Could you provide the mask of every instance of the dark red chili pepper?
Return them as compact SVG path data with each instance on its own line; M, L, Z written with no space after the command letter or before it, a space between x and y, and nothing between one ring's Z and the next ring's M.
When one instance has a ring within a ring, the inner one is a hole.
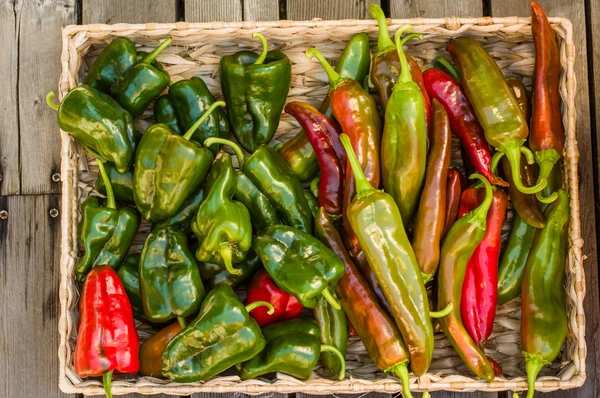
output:
M456 168L451 166L448 171L448 178L446 188L446 208L444 229L442 235L443 238L457 219L461 195L463 191L467 186L467 181L463 174Z
M484 131L476 116L473 108L460 84L448 74L438 69L429 69L422 73L426 89L431 99L438 99L448 113L452 130L466 149L470 160L478 172L487 178L493 185L508 186L506 182L493 174L490 168L491 160L491 152L484 135Z
M258 307L249 313L255 320L262 327L277 321L281 321L296 318L301 314L303 307L294 296L278 288L265 270L259 270L256 274L248 287L248 295L244 305L247 305L256 302L260 302L264 301L268 302L273 306L274 310L271 315L267 312L271 310L266 307Z
M500 189L495 189L493 193L493 200L487 215L485 236L479 244L469 260L462 288L461 311L461 317L467 331L476 344L483 349L487 340L492 332L494 319L496 311L498 276L498 262L501 245L501 234L508 202L508 195ZM459 211L459 217L475 209L484 201L486 194L485 189L470 187L462 193Z
M135 328L132 308L122 283L116 271L106 265L101 265L91 269L86 278L80 300L80 323L74 357L75 372L81 377L98 377L102 375L106 397L112 397L111 384L113 371L125 374L136 374L140 368L138 353L139 347L139 339Z
M339 137L341 131L338 123L318 111L314 106L301 102L292 102L285 105L284 111L295 118L306 133L316 154L320 169L318 200L320 206L324 207L328 214L338 216L342 214L343 204L345 169L347 158Z

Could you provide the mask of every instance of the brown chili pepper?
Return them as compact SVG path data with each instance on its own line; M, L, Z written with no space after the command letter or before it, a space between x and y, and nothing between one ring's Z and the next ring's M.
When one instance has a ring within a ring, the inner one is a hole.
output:
M439 262L441 237L445 226L447 175L451 157L451 148L452 140L448 116L444 108L437 99L433 99L433 133L431 137L431 146L425 176L425 181L421 196L415 223L412 245L425 283L432 279L437 269Z
M466 179L459 169L451 166L448 172L448 178L446 188L446 212L445 217L444 228L442 235L443 238L456 220L457 218L461 195L463 190L467 188L467 183Z

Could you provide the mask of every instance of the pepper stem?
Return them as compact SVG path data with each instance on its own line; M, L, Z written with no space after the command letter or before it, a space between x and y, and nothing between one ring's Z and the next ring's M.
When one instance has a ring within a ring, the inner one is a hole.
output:
M321 344L321 352L328 352L334 354L338 359L340 363L340 368L341 368L338 376L338 380L342 381L345 377L346 367L345 359L341 352L335 347L330 345L325 344Z
M105 159L98 154L87 146L83 146L85 150L89 153L96 159L99 169L100 174L105 186L107 203L106 207L112 209L116 209L116 204L113 187L109 177L104 166Z
M514 186L521 192L527 194L534 194L539 192L544 189L547 184L547 180L538 180L538 183L532 187L526 187L521 180L520 170L521 154L522 152L526 157L529 164L533 163L533 153L527 148L522 146L522 141L510 141L502 147L498 148L499 152L503 152L508 159L509 163L510 163ZM495 159L498 153L495 153L491 163L497 165L499 158Z
M419 33L410 33L401 38L401 44L403 45L410 40L414 38L422 39L423 35Z
M539 166L539 175L537 180L538 184L543 180L547 181L551 174L555 164L557 162L560 160L560 156L558 152L554 149L548 149L544 150L535 152L535 159ZM551 193L548 197L544 197L541 192L537 192L536 196L539 201L545 204L551 203L558 198L558 193L556 192Z
M327 287L321 292L322 295L329 304L337 310L341 310L341 306L339 302L332 294Z
M422 280L423 278L423 283L426 284L433 279L433 275L428 274L421 272Z
M113 371L112 370L108 372L103 374L103 387L107 398L112 398L112 393L111 388Z
M478 224L479 228L485 230L486 228L487 214L492 203L493 199L493 192L492 187L488 180L483 176L477 173L475 173L468 178L472 179L476 179L480 181L483 185L486 192L485 197L481 204L463 217L469 217L474 220L474 223Z
M52 101L56 95L56 94L53 90L46 95L46 99L47 105L51 108L56 111L58 111L59 107L58 105L57 105Z
M430 311L430 318L441 318L448 315L453 309L453 303L448 303L445 308L439 311Z
M349 138L346 134L341 134L340 139L345 150L353 173L357 192L356 198L360 198L371 194L377 191L370 183L366 178L357 158L354 151Z
M317 58L317 59L324 69L327 75L330 82L330 90L334 89L340 84L344 81L340 74L334 70L334 69L316 48L310 48L305 52L305 56L310 59L313 57Z
M247 312L250 312L259 307L265 306L268 307L267 315L272 315L274 312L274 308L272 304L266 301L257 301L249 304L245 307Z
M441 69L445 69L457 82L461 82L460 76L456 68L445 58L441 56L439 56L434 59L434 66L438 66Z
M385 370L386 373L391 372L395 373L401 382L403 394L404 398L412 398L412 394L410 390L410 383L409 374L407 366L406 361L395 365Z
M402 46L403 46L401 35L403 32L402 28L406 27L404 31L408 30L412 30L412 25L405 25L398 30L395 35L395 39L396 47L398 54L400 62L400 67L401 71L397 82L404 83L413 81L411 76L407 58Z
M228 272L234 275L240 275L241 271L233 267L232 259L233 255L233 252L228 242L221 244L219 248L219 252L222 258L224 265Z
M537 355L532 356L530 355L525 356L526 362L526 370L527 376L528 390L526 398L533 398L535 391L535 383L539 372L544 365L544 361Z
M275 151L279 151L284 145L285 144L280 142L273 146L273 148Z
M388 28L387 24L387 20L382 9L379 5L372 3L369 8L371 17L377 20L378 26L378 40L377 42L378 50L377 54L386 53L384 52L390 51L396 47L390 37Z
M209 147L215 144L220 144L228 146L233 150L238 160L240 170L245 163L245 157L242 150L240 146L234 142L230 140L217 137L210 137L204 141L204 146Z
M254 65L258 65L263 64L266 58L268 51L268 44L264 36L260 33L257 32L252 34L253 39L254 38L259 38L262 44L262 48L260 56L258 57L254 63Z
M316 176L311 182L310 186L310 190L315 197L318 198L319 194L319 190L320 176Z
M184 329L187 327L187 322L185 318L186 317L177 317L178 322L183 330Z
M210 106L194 124L190 128L185 134L183 138L189 141L196 130L211 114L217 107L225 107L227 104L223 101L217 101L210 105Z
M153 51L140 61L140 63L142 63L151 64L163 50L167 48L172 42L172 38L170 37L164 41L156 48Z

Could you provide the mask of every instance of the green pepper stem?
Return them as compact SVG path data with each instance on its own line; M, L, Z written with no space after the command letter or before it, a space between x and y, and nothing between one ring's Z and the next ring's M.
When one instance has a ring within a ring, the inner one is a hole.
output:
M100 174L105 186L106 192L107 203L106 208L116 209L116 204L113 187L109 177L104 166L105 159L88 147L82 145L85 150L89 153L96 159L99 169Z
M398 79L397 83L405 83L413 81L411 76L407 58L402 46L403 46L401 35L403 32L402 28L406 27L405 31L408 30L412 30L412 25L405 25L397 31L395 35L396 48L399 56L401 70Z
M240 170L245 163L245 157L241 148L238 144L230 140L217 137L210 137L204 141L204 146L209 147L215 144L220 144L225 145L231 148L234 152L238 160Z
M57 105L52 101L56 95L56 94L53 90L46 95L46 99L47 105L51 108L56 111L58 111L59 107L58 105Z
M395 373L401 382L403 394L404 398L412 398L412 394L410 390L410 381L409 374L407 366L406 361L404 361L393 366L385 370L386 373L392 372Z
M257 32L252 34L253 39L254 38L259 38L262 44L262 48L260 56L258 57L254 63L254 65L258 65L263 64L266 58L268 51L268 44L264 36Z
M519 395L515 392L513 392L512 398L519 398Z
M424 272L421 272L422 280L423 278L423 283L426 284L433 279L433 275L422 273Z
M233 252L228 242L224 242L226 243L221 244L219 248L219 252L223 261L223 263L228 272L234 275L240 275L241 271L233 267L232 259L233 255Z
M377 42L378 50L377 54L385 53L385 52L393 50L396 47L390 37L388 28L387 24L387 20L381 7L374 3L369 6L370 14L372 18L376 19L378 24L378 40Z
M341 368L338 376L338 380L344 380L345 377L346 367L345 359L341 352L336 347L329 345L325 344L321 344L321 352L328 352L334 354L338 359L340 363L340 368Z
M164 41L156 48L153 51L140 61L140 63L142 63L151 64L163 50L167 48L172 42L172 38L170 37Z
M456 68L445 58L441 56L439 56L434 59L434 65L439 65L441 69L445 69L457 82L461 82L460 76Z
M469 217L474 220L474 223L478 224L478 227L484 230L486 229L487 214L492 203L493 199L493 190L491 185L487 179L483 176L477 173L473 173L469 178L478 180L482 183L484 187L486 192L485 197L481 204L463 217Z
M319 190L320 176L316 176L311 182L310 186L310 190L315 197L318 198L319 194Z
M273 148L275 151L279 151L284 145L285 144L280 142L273 146Z
M401 44L403 45L407 43L410 40L414 38L422 39L423 35L419 33L410 33L401 38Z
M429 392L430 391L424 391L422 394L422 398L430 398L431 396Z
M210 106L194 124L190 128L185 134L183 138L189 141L196 130L211 114L217 107L225 107L227 104L223 101L217 101L210 105Z
M112 393L111 388L113 371L112 370L108 372L103 374L103 387L107 398L112 398Z
M269 308L268 309L267 314L272 315L274 312L274 308L272 304L268 302L264 301L257 301L249 304L245 307L247 312L250 312L255 309L259 307L265 306Z
M528 390L526 398L533 398L535 391L535 383L539 372L544 365L544 362L537 356L527 356L526 359L526 370L527 376Z
M521 192L527 194L535 194L543 190L547 184L547 180L538 180L538 183L532 187L527 187L522 183L520 174L521 154L522 152L530 165L534 162L533 153L527 148L522 146L523 142L521 141L510 141L497 150L502 153L507 157L510 164L513 181L514 186ZM496 153L492 159L492 165L497 165L499 160L503 156Z
M557 162L560 160L560 156L558 152L554 149L548 149L544 150L535 152L535 159L539 166L538 184L543 180L547 181L551 174L555 164ZM536 196L539 201L545 204L551 203L558 198L558 192L553 192L547 197L542 196L542 192L538 192Z
M178 322L183 330L184 329L187 327L187 322L185 318L186 317L177 317Z
M317 59L324 69L328 77L330 84L330 91L336 88L340 84L344 81L341 75L337 72L334 69L327 61L317 49L313 48L310 48L305 52L305 56L310 59L313 57L317 58Z
M327 287L321 292L322 295L329 304L337 310L341 310L341 306L339 302L332 294Z
M341 134L340 139L342 143L347 154L348 160L350 164L354 177L356 188L357 193L356 198L359 198L370 195L372 193L377 191L370 183L365 176L363 171L356 156L350 141L349 137L345 134Z
M448 303L445 308L439 311L430 311L430 318L441 318L448 315L453 309L453 303Z

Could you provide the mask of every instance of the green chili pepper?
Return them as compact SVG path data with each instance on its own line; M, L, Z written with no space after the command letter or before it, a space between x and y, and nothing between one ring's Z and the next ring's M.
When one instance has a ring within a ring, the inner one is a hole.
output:
M105 169L111 183L116 200L121 202L134 203L133 192L133 173L131 169L123 173L119 172L115 165L112 163L105 164ZM102 178L98 178L95 185L96 190L101 194L106 195L106 187Z
M203 186L198 189L189 197L174 215L157 223L152 224L152 229L155 230L159 228L169 227L175 227L183 231L187 235L191 235L192 233L191 225L205 196L205 190Z
M281 222L279 216L267 197L261 193L259 189L251 182L249 178L240 171L237 171L237 183L234 198L244 204L249 211L254 229L260 231L272 225L280 224Z
M293 334L306 334L318 337L320 334L319 326L315 320L308 318L297 318L268 325L262 328L262 333L267 341L283 336Z
M177 134L181 134L182 130L180 130L179 126L175 107L170 99L168 94L165 94L157 99L154 105L154 115L156 123L162 123L167 125L173 132Z
M177 382L193 382L203 380L216 375L236 364L251 359L260 353L266 345L266 341L261 332L260 328L254 319L247 312L259 306L268 306L271 314L274 310L271 304L264 302L255 302L245 307L238 299L232 288L226 285L218 285L209 292L195 320L172 340L168 344L163 352L163 363L162 372L165 377Z
M343 309L336 309L327 302L324 298L320 298L317 305L313 311L313 315L319 326L320 331L319 336L320 342L334 347L339 351L345 359L348 336L348 330L346 314ZM340 361L336 354L329 352L325 352L321 354L321 359L326 368L330 370L333 375L338 375L342 370L343 365ZM339 299L332 293L337 301Z
M188 249L187 238L183 232L168 227L152 231L145 241L140 260L140 288L144 314L148 320L158 323L164 323L176 317L184 328L186 323L185 318L194 315L199 309L205 294L196 261L192 252Z
M126 292L132 307L134 316L137 319L141 321L147 321L143 313L143 307L140 290L139 277L139 266L141 254L139 253L133 253L128 255L120 266L117 272Z
M314 195L314 194L309 191L304 191L304 195L306 199L310 209L313 219L313 221L318 212L319 206L318 200Z
M230 286L235 289L252 277L257 270L262 267L260 259L254 250L250 249L247 254L245 259L235 265L239 273L231 273L221 265L210 263L200 263L199 266L201 276L210 287L212 288L220 284L225 284Z
M242 147L252 153L260 146L269 144L279 124L280 117L289 91L291 80L291 62L285 54L277 51L268 51L268 46L265 38L259 33L254 33L253 37L261 39L262 45L262 51L260 55L247 51L242 51L232 55L222 57L219 66L219 72L222 90L227 106L233 134Z
M137 62L137 54L135 44L127 38L119 37L112 41L100 54L89 69L85 80L85 84L105 93L110 95L110 89L117 81L121 75Z

